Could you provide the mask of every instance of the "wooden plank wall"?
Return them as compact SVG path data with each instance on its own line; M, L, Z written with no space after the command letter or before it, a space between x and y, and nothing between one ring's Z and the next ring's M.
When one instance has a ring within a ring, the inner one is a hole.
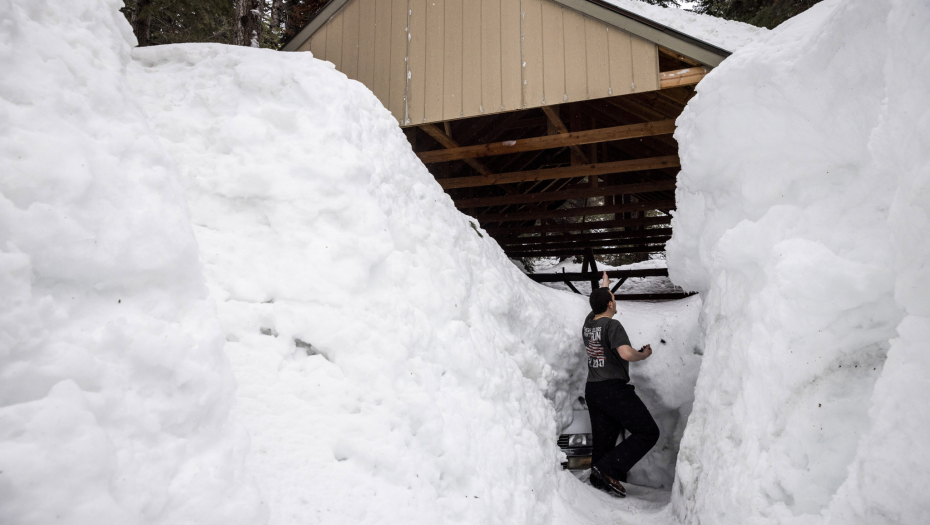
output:
M658 51L655 44L548 0L351 0L300 48L334 64L338 70L368 86L403 126L435 122L659 89Z

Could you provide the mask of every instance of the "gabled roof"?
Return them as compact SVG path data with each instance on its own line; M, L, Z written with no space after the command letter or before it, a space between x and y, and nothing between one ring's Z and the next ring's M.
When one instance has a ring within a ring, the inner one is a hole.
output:
M719 65L731 52L703 41L602 0L550 0L556 3L611 25L712 67ZM301 30L281 48L285 51L295 51L306 42L334 15L350 0L330 0Z

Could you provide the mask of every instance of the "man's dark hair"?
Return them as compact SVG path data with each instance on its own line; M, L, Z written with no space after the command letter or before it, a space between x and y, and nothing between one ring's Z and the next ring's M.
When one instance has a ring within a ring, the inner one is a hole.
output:
M608 288L602 287L593 291L589 297L589 302L593 313L596 315L600 314L606 311L610 302L613 298Z

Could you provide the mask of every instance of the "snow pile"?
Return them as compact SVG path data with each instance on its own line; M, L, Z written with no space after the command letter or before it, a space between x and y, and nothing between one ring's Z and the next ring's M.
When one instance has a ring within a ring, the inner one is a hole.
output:
M0 25L0 150L0 469L0 524L92 523L260 524L265 512L253 481L242 474L247 443L244 431L228 423L235 381L222 349L222 335L203 278L178 173L129 96L124 74L133 37L114 0L76 0L69 2L0 0L4 23Z
M239 385L237 410L253 437L249 463L271 508L271 523L546 523L561 471L556 436L571 414L570 392L579 391L585 375L579 319L571 319L549 305L562 293L532 284L504 255L495 242L460 213L416 157L395 121L368 90L307 53L286 53L213 45L185 45L137 49L131 80L156 131L180 165L209 284L216 300Z
M677 8L666 8L649 4L641 0L605 0L610 4L658 23L728 51L735 52L755 40L768 34L769 30L741 22L728 20Z
M672 503L678 516L688 523L928 523L930 502L923 492L930 483L930 407L923 401L930 386L930 247L930 113L928 39L930 8L925 3L893 0L827 1L790 21L729 59L704 80L677 125L683 167L677 190L678 209L668 259L673 282L706 295L702 316L706 352L697 386L695 406L681 448Z

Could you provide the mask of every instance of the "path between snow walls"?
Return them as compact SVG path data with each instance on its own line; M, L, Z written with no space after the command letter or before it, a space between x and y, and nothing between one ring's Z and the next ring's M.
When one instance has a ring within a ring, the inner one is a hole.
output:
M705 355L695 395L695 406L682 441L672 502L676 517L687 523L767 523L930 524L930 501L924 490L930 483L930 406L925 402L930 385L930 172L930 37L930 6L925 2L881 0L826 0L734 54L703 80L679 121L675 137L681 147L682 168L676 194L678 209L668 250L671 279L706 296L702 315Z

